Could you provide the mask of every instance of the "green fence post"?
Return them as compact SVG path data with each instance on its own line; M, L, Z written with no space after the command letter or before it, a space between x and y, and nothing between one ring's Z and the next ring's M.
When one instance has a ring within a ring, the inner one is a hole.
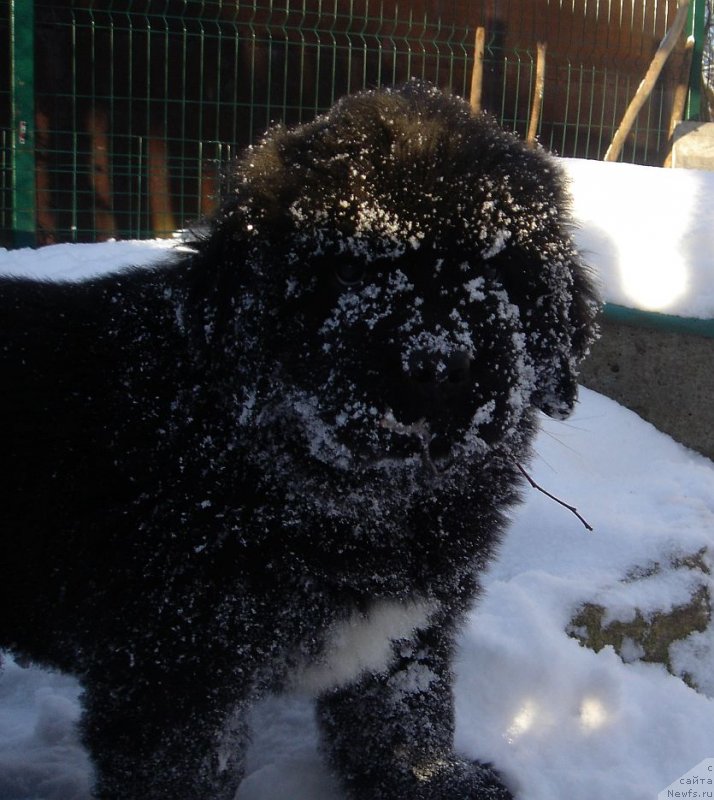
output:
M690 0L686 30L694 39L694 46L690 73L689 92L685 117L686 120L699 120L701 116L702 98L702 65L705 31L706 4L707 0Z
M12 127L11 152L12 194L12 226L15 246L34 246L36 241L35 158L34 85L34 0L10 0L10 45Z

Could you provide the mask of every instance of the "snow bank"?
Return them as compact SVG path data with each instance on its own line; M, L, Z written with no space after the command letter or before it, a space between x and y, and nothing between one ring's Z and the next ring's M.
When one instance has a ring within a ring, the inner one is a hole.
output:
M166 257L167 250L181 245L176 239L155 239L148 240L112 241L101 244L61 244L43 247L39 249L25 248L9 250L0 247L0 274L9 275L29 276L50 279L79 280L112 271L119 268L136 264L147 265L160 261Z
M79 714L79 688L72 678L35 669L22 669L9 658L4 659L3 669L0 673L0 799L5 800L85 800L89 797L90 775L89 760L78 742L76 724Z

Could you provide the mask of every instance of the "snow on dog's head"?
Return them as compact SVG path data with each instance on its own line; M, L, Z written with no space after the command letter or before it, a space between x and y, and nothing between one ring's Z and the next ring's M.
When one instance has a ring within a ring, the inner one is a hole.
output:
M367 92L343 99L326 115L293 130L276 128L235 167L233 194L216 217L207 246L225 248L224 263L241 264L240 335L249 348L254 374L244 424L275 426L276 419L300 433L306 448L319 460L350 470L373 464L428 464L435 473L448 470L461 456L476 457L505 444L527 425L534 407L559 418L567 415L575 404L577 366L594 337L597 302L590 280L571 241L563 178L555 161L541 151L529 149L485 116L473 116L467 104L420 82L395 90Z

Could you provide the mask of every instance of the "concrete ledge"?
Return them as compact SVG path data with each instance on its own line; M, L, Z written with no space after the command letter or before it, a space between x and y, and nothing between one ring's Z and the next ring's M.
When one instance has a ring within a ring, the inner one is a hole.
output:
M619 402L680 442L714 460L714 337L714 320L692 320L608 306L601 322L602 334L582 368L580 383Z
M673 138L672 159L672 167L677 168L687 168L714 171L714 123L709 123L694 121L686 121L678 124L675 129Z
M623 323L671 333L678 333L689 334L709 338L714 338L714 319L703 319L664 314L657 312L638 310L615 304L607 303L604 310L605 317L610 321Z

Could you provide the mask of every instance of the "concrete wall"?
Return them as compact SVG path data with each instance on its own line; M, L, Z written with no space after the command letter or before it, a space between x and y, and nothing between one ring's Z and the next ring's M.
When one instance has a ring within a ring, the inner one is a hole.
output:
M677 168L688 168L714 171L714 123L708 123L696 121L686 121L678 124L675 129L672 153L672 167Z
M602 337L593 347L591 355L584 364L581 375L582 384L619 402L680 442L714 460L714 338L681 332L668 331L609 319L606 315L602 322Z

